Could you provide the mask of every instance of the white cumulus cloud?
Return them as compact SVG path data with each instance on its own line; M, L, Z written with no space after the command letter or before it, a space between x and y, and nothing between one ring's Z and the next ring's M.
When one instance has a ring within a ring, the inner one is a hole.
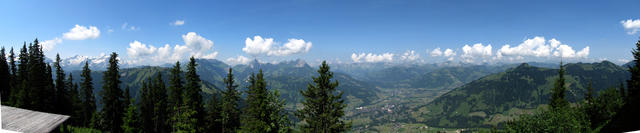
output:
M170 23L171 25L176 26L181 26L185 24L185 21L183 20L177 20L172 23Z
M516 46L512 47L509 45L503 45L496 53L497 58L509 57L511 59L516 59L520 60L526 57L549 57L551 56L567 58L586 58L589 54L590 50L588 46L577 52L570 46L566 44L562 44L561 42L554 38L547 40L543 37L538 36L533 38L525 40L524 42Z
M636 33L637 33L640 28L640 19L634 19L636 20L631 19L627 19L629 20L622 20L621 23L623 27L627 32L627 34L632 35Z
M402 56L401 54L401 60L411 61L415 61L416 60L420 57L418 53L417 55L414 50L408 50L404 53L403 54Z
M447 57L453 56L457 54L452 50L450 49L446 49L444 52L444 56ZM453 58L450 58L450 60L453 60Z
M260 36L254 36L253 39L247 37L245 41L245 47L241 49L246 53L253 56L263 55L272 56L285 56L294 54L305 53L309 51L312 46L312 42L306 42L302 39L297 39L293 38L287 40L289 41L282 46L277 46L272 38L263 38Z
M218 53L216 50L212 52L214 44L213 41L207 39L199 35L194 32L190 32L182 36L184 43L183 45L176 45L172 47L168 44L165 44L164 46L156 48L155 46L144 44L138 41L134 41L129 44L129 48L127 48L127 53L129 57L133 58L132 62L141 63L170 63L176 61L188 59L189 57L193 56L196 58L213 59L217 57Z
M63 34L63 38L69 40L77 40L94 39L99 37L100 35L100 31L97 27L93 26L89 26L88 28L84 26L81 26L76 24L74 28L70 29L70 31Z
M471 46L467 45L463 46L462 50L463 52L463 54L461 56L465 62L474 62L474 59L477 58L483 58L488 57L492 55L492 47L493 46L489 45L484 46L483 44L479 43L478 43Z
M251 60L248 58L243 56L239 56L235 58L231 57L226 59L226 63L233 65L240 64L248 64Z
M394 54L390 53L379 54L367 53L369 54L361 53L359 54L353 53L351 57L354 62L368 62L372 63L377 62L389 62L393 61L393 58Z
M51 40L47 40L43 42L40 43L40 44L42 47L43 51L47 52L48 51L52 50L56 45L62 43L62 39L55 37L57 38L55 38Z
M433 50L430 52L430 55L434 57L441 56L443 55L443 52L439 49L441 48L437 48Z
M157 48L153 46L144 44L136 40L130 43L129 44L129 48L127 48L127 54L130 56L128 57L133 57L135 58L137 57L148 56L156 53Z

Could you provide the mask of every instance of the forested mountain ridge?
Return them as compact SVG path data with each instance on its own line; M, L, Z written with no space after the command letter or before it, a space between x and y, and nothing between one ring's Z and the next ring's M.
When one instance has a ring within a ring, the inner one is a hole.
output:
M240 91L245 91L249 84L248 79L251 74L257 73L259 69L263 70L268 85L268 89L276 89L280 91L280 95L291 107L302 99L298 92L307 87L307 83L313 82L310 76L317 76L316 69L310 66L300 59L295 61L283 62L277 64L267 63L260 63L256 61L246 65L239 65L233 66L234 74ZM197 72L200 76L203 84L202 88L205 98L209 98L213 94L217 94L224 89L223 79L226 74L227 70L230 66L218 60L212 59L195 59L198 64L197 68ZM339 81L340 85L337 90L345 91L345 98L347 102L354 101L359 102L349 106L356 106L362 104L366 104L376 98L376 94L378 90L366 83L352 78L348 75L340 73L335 73L335 80ZM151 77L155 77L158 74L163 74L163 81L167 81L170 68L166 67L152 66L144 66L140 67L128 68L121 69L120 75L123 87L130 86L133 97L138 97L139 88L141 87L141 83ZM93 71L91 74L95 81L102 81L103 71ZM101 91L102 82L94 82L94 93L97 94ZM79 77L81 71L73 71L73 76ZM78 82L81 80L76 78L74 82ZM101 99L98 95L96 99Z
M412 113L415 122L425 122L427 125L445 127L489 127L503 122L510 119L514 116L522 113L529 109L534 109L542 106L548 103L550 96L550 89L553 85L553 81L557 78L557 69L553 69L536 67L524 63L517 67L497 74L489 75L455 89L437 98L425 106L416 109ZM630 73L623 68L607 61L597 63L575 63L565 65L566 71L567 86L566 99L573 102L583 99L587 84L592 81L596 92L611 87L619 86L619 84L630 77Z

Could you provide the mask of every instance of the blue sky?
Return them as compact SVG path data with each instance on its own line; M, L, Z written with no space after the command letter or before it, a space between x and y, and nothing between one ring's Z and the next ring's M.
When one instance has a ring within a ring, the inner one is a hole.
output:
M192 55L204 58L213 58L229 62L242 63L237 57L256 58L269 62L301 58L310 62L325 60L336 62L440 62L449 60L467 62L491 62L552 61L561 57L569 60L590 62L605 59L618 62L631 59L630 52L640 33L630 33L640 27L640 13L637 9L640 1L418 1L389 1L385 0L353 1L288 0L278 1L246 1L242 0L224 1L64 1L0 1L0 45L7 47L19 47L25 41L30 42L36 37L41 41L54 40L56 44L46 51L47 56L52 57L59 52L63 58L77 55L98 56L102 53L118 52L123 59L140 64L158 64L183 59ZM78 33L79 38L65 37L65 33L71 33L76 24L87 32ZM265 39L272 38L274 43L257 42L250 46L246 40L256 41L255 35ZM534 47L513 47L537 40L542 42L529 45ZM143 47L134 50L130 44L138 41ZM162 56L160 50L166 43L169 49ZM187 52L180 53L176 46L186 46ZM92 33L91 27L97 28L99 35ZM551 39L562 43L552 46ZM184 25L175 25L175 21L184 21ZM187 44L185 37L196 40ZM626 28L621 21L630 20ZM213 46L207 49L208 41L213 42ZM440 47L441 55L433 51ZM446 49L451 49L448 57L445 53ZM510 44L508 48L502 49L505 44ZM173 56L176 52L184 55ZM402 57L406 51L408 56ZM465 52L465 45L469 46ZM502 56L498 58L499 51Z

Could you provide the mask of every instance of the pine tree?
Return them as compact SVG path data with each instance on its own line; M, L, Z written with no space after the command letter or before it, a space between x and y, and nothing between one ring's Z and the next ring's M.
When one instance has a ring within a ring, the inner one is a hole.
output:
M284 101L279 99L279 94L277 91L271 92L267 89L267 84L264 78L264 74L260 68L258 75L252 75L249 79L250 85L247 91L247 103L248 105L246 109L247 119L245 122L243 129L247 132L263 132L267 133L288 132L289 121L284 112Z
M634 65L630 66L628 70L631 74L631 78L627 82L627 88L626 99L623 106L620 110L614 117L606 126L602 128L601 132L622 132L638 130L640 129L635 122L640 118L640 114L637 113L640 112L640 49L640 39L635 43L635 47L632 51Z
M205 107L207 112L206 119L206 131L213 132L222 132L221 113L222 109L221 108L221 103L218 97L215 94L211 97L213 98L210 98Z
M288 117L288 116L284 107L286 102L282 99L280 99L280 95L278 90L275 90L267 97L268 101L271 101L270 106L270 118L272 122L271 128L270 132L274 132L285 133L291 132L291 122Z
M46 84L45 88L49 95L48 95L42 98L47 99L47 100L43 102L40 103L44 105L45 105L46 110L49 110L46 112L52 112L57 111L59 107L56 107L55 99L55 86L53 78L53 75L52 66L48 64L46 64L45 83ZM40 95L44 95L46 94L40 93L38 94ZM54 95L50 95L50 94L54 94Z
M162 75L159 73L154 80L154 84L151 90L152 100L153 98L154 104L154 110L153 115L154 115L153 119L154 123L154 132L158 133L169 132L170 130L169 126L165 124L168 122L167 96L166 91L167 93L166 88L163 80L162 79Z
M328 71L330 68L324 60L318 71L320 77L312 77L315 84L316 85L309 83L306 90L300 92L304 97L302 103L304 107L301 109L296 111L295 115L306 124L302 124L301 130L304 132L320 133L339 132L344 132L350 129L352 123L348 123L341 119L345 115L343 110L346 106L342 97L344 92L340 92L336 95L336 88L339 84L338 81L331 82L331 78L333 78L333 72Z
M123 98L122 90L120 88L120 77L118 63L117 55L114 51L109 59L109 65L104 73L103 78L103 83L101 95L102 99L101 101L103 106L102 113L103 114L102 118L104 122L105 126L105 131L114 132L121 132L122 119L124 107L122 106L124 105L122 100Z
M565 80L564 76L565 70L563 66L562 61L560 64L560 68L558 74L559 77L558 78L554 84L554 88L552 88L552 96L550 102L551 102L550 105L553 109L559 109L563 108L568 107L569 103L564 99L565 95L566 88L565 85Z
M9 95L11 92L11 87L10 85L12 80L11 77L9 65L8 66L7 61L5 53L5 49L3 46L0 50L0 96L2 101L4 102L8 101Z
M125 102L127 107L125 113L124 117L122 118L123 120L123 124L121 127L124 132L125 133L137 133L139 132L138 127L138 113L135 105L134 104L135 100L131 98L130 93L129 94L130 90L128 86L125 91Z
M82 110L81 108L82 113L81 120L82 126L88 126L91 121L92 116L96 113L96 105L95 96L93 92L94 89L93 86L91 74L91 70L90 70L88 65L88 61L86 61L81 74L82 79L80 84L81 90L82 95L81 96L83 104L82 105Z
M66 84L65 83L65 73L60 64L61 63L61 59L59 55L60 54L56 54L56 59L54 63L55 71L56 71L55 88L55 99L56 113L68 115L71 115L71 111L70 99L69 92L70 88L67 87L72 87L72 85ZM71 78L71 74L70 77L68 78ZM73 82L68 82L71 83Z
M54 112L54 95L50 95L55 93L53 86L49 83L51 80L51 74L48 70L48 66L44 61L44 55L37 39L35 39L33 44L29 48L29 62L27 67L28 69L28 93L29 97L32 97L31 103L28 109L32 109L38 111L50 112ZM33 97L38 97L34 99Z
M72 125L79 126L82 124L81 122L82 110L81 112L82 106L81 108L82 104L78 91L78 85L74 83L73 82L73 78L71 73L70 73L66 84L66 88L69 88L68 93L68 98L66 98L69 105L70 109L66 109L70 112L67 113L71 116L70 120Z
M238 106L238 103L240 99L240 93L235 89L239 86L234 83L235 81L232 73L232 69L230 67L226 78L224 78L224 82L227 89L223 94L222 101L222 110L221 115L222 131L223 133L227 133L236 132L236 131L240 126L240 110Z
M10 78L11 79L10 84L10 90L9 97L7 97L9 100L9 105L11 105L15 106L15 96L17 91L18 85L17 84L19 80L17 78L17 68L15 62L15 55L14 50L12 47L11 49L8 57L9 61L11 75Z
M194 57L191 57L189 62L187 65L187 70L185 74L186 82L185 86L184 99L183 99L185 104L191 109L195 111L193 118L197 119L197 126L195 127L198 127L197 131L201 132L202 128L199 127L204 127L203 124L204 121L202 120L204 112L202 99L201 92L201 84L200 86L201 81L199 76L196 72L196 68L197 64Z
M176 62L175 66L169 71L171 71L170 75L169 84L169 92L170 90L169 97L169 101L171 109L171 115L172 119L170 124L175 124L178 119L172 117L177 117L180 115L181 111L180 112L182 101L182 97L183 85L182 76L181 78L182 71L180 68L180 63ZM171 130L176 132L176 129Z
M151 87L151 83L150 85L151 80L150 79L142 82L142 86L140 90L140 94L141 100L139 104L139 105L141 116L140 122L142 127L142 132L153 132L154 128L153 117L154 107L154 103L153 103L150 89Z
M199 120L194 117L196 113L196 111L191 109L190 107L185 104L178 107L181 112L177 115L173 117L172 116L173 121L176 121L176 123L172 125L172 126L175 131L173 132L182 133L196 133L199 128L196 126ZM214 131L207 131L210 132L216 132Z
M11 96L16 100L14 101L13 102L14 106L21 108L26 108L30 105L31 101L28 97L28 92L30 92L27 84L28 70L28 65L29 57L27 52L26 43L26 41L20 51L19 57L18 72L16 75L16 86L14 89L15 94Z
M247 102L246 112L247 116L247 120L242 120L245 122L243 128L247 132L262 132L266 133L269 129L270 122L269 101L267 101L268 91L266 88L266 83L263 78L262 70L260 69L257 75L253 74L250 76L249 81L250 85L248 86L246 102Z

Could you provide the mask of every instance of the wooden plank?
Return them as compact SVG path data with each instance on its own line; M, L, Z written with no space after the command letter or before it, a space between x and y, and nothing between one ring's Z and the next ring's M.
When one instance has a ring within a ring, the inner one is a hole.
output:
M3 130L8 130L27 133L40 133L49 132L56 129L57 127L69 118L69 116L42 112L35 111L6 106L1 106L2 126Z

